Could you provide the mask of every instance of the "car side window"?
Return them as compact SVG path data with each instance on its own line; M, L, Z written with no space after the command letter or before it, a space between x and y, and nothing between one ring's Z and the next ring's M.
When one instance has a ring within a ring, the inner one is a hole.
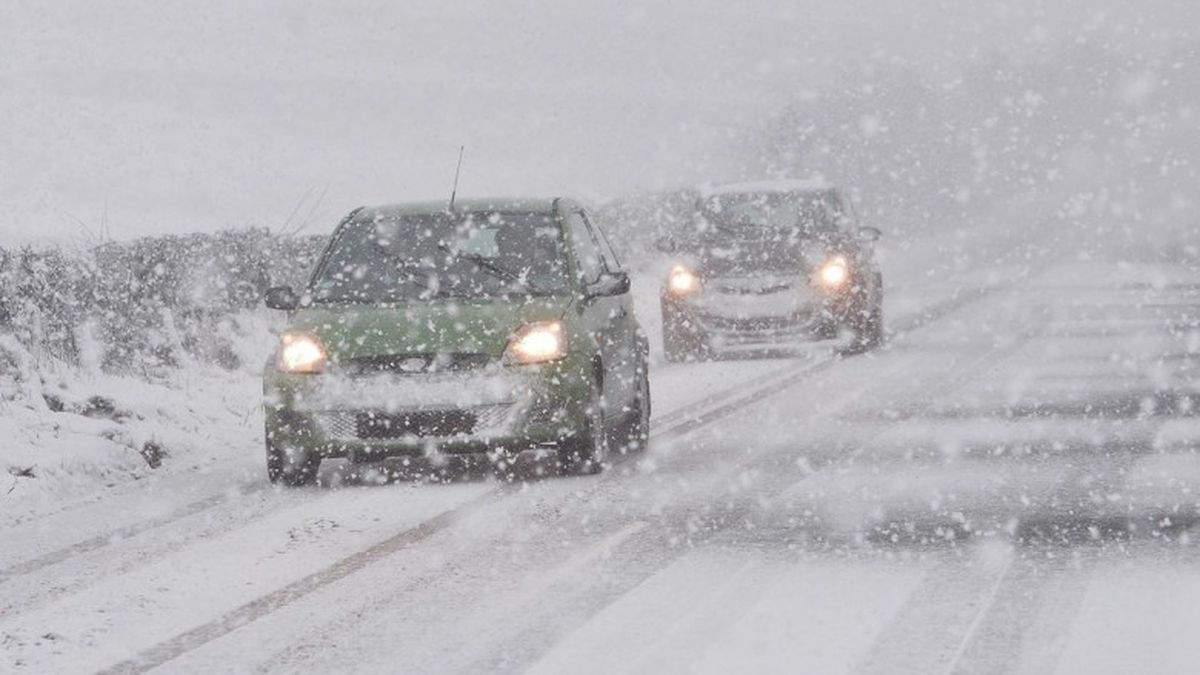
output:
M589 218L585 212L580 212L583 219L599 244L605 268L610 272L619 272L622 268L621 263L617 257L605 232Z
M581 283L586 285L596 283L600 278L604 270L604 265L601 251L589 230L580 212L575 212L567 216L566 223L571 244L575 256Z

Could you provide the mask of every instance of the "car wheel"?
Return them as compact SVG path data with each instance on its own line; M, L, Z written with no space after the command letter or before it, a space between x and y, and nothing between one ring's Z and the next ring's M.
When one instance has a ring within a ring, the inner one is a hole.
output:
M673 328L664 321L663 332L663 346L664 356L667 362L674 363L703 360L707 354L700 340L682 335L678 329Z
M878 306L869 311L856 333L856 340L861 350L866 351L872 350L882 346L884 339L883 317L882 308Z
M819 323L813 332L814 338L818 340L832 340L838 338L839 334L839 325L836 321L829 319L825 319Z
M637 390L633 407L626 420L626 432L623 446L619 449L624 455L646 449L650 428L651 404L648 370L644 361L638 370L638 379Z
M672 363L678 363L687 360L688 352L685 346L681 345L678 340L668 333L664 332L663 341L663 346L664 356L667 362Z
M276 447L268 437L266 442L267 474L270 482L284 485L290 487L296 487L314 484L317 478L321 459L319 455L311 455L307 451Z
M885 337L882 302L882 291L880 290L876 299L872 306L861 315L855 325L855 349L860 352L873 350L882 346Z
M689 326L678 310L664 299L660 306L662 325L662 341L665 360L671 363L700 360L707 356L705 341L696 326Z
M588 475L600 472L607 455L608 445L608 436L604 421L604 414L599 386L595 384L588 404L584 427L563 441L559 450L559 461L562 473L570 475Z

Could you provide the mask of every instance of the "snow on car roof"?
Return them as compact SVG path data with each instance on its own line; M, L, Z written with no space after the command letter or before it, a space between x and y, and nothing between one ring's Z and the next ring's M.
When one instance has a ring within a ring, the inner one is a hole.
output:
M741 193L786 192L821 191L834 189L833 185L820 178L812 178L808 179L786 179L766 181L755 181L700 187L701 197L708 197L721 194Z
M554 210L555 198L546 198L500 197L498 198L461 198L455 201L455 209L460 212L483 211L513 211L548 212ZM448 206L448 200L442 199L388 204L365 207L358 216L363 219L382 216L387 217L436 213L444 213Z

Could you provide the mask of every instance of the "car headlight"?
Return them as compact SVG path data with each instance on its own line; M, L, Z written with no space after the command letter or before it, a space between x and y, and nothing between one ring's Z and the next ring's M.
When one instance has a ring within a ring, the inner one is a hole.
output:
M561 323L554 321L532 323L521 327L510 340L506 352L507 358L514 363L531 364L556 360L565 356L565 336Z
M277 366L280 371L292 373L317 373L323 371L327 360L326 352L320 343L314 338L304 335L284 334L278 355Z
M825 262L819 270L819 279L822 285L831 288L836 288L840 287L847 281L849 274L846 258L838 256Z
M681 296L688 295L699 289L700 284L700 280L697 274L690 269L682 265L677 265L671 270L668 280L668 288L674 295Z

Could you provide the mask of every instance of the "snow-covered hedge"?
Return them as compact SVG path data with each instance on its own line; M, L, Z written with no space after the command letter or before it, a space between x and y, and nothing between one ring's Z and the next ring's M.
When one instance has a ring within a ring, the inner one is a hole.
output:
M9 342L0 342L0 369L18 376L17 364L31 360L34 365L46 359L70 365L80 365L112 372L152 376L188 357L230 369L238 365L237 351L227 339L237 312L258 306L267 286L278 283L299 283L318 252L325 237L279 237L261 228L217 233L145 238L127 242L111 242L82 252L0 248L0 332ZM16 345L24 351L23 357L13 353Z

